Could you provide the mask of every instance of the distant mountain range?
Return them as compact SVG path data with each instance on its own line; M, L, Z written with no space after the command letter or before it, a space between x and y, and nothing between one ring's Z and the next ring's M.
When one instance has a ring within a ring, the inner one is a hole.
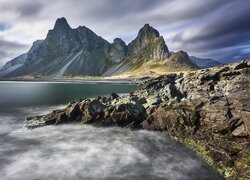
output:
M213 59L209 58L200 58L192 56L190 56L191 61L201 68L207 68L216 66L221 65L222 65L221 63Z
M125 43L122 39L116 38L113 43L110 43L86 27L80 25L77 29L72 29L65 18L58 18L53 29L49 31L45 39L41 40L35 41L29 51L13 59L5 64L0 70L0 78L21 77L39 77L60 78L80 76L108 76L122 74L128 72L134 73L134 72L159 70L164 66L163 70L185 69L192 69L200 67L207 67L216 63L215 61L205 60L200 60L194 57L190 58L186 52L181 51L171 54L162 36L160 36L159 32L148 24L145 24L139 31L138 35L132 42L127 45Z

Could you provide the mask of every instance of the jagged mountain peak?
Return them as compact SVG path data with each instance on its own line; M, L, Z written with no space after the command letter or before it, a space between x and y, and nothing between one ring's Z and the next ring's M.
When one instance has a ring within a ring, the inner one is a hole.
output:
M67 18L62 17L60 18L58 18L55 23L54 28L55 29L63 29L63 30L67 29L71 29L71 28L66 19Z
M7 64L0 75L0 77L13 77L29 75L37 77L44 76L49 76L53 78L60 78L64 76L90 76L111 75L115 73L120 73L138 68L145 62L151 62L156 63L164 61L173 65L173 67L185 66L192 66L188 55L184 53L178 53L171 57L167 46L163 37L159 33L159 32L147 23L140 29L136 38L132 42L127 45L122 39L118 38L114 39L113 43L110 43L96 34L90 29L84 26L80 26L77 28L71 28L66 19L63 17L57 19L54 26L54 29L50 30L44 40L34 42L30 50L17 60L15 59Z
M119 44L125 46L126 46L126 43L120 38L115 38L113 41L114 44Z
M72 30L77 31L78 31L79 35L80 33L82 37L83 36L97 38L99 37L100 38L103 40L105 40L100 36L99 36L94 32L90 29L85 26L80 26L75 29Z
M119 38L116 38L112 41L114 42L110 45L109 54L111 61L116 62L120 62L125 59L126 55L127 48L126 44L123 40Z
M128 55L132 55L137 53L142 52L141 56L147 59L152 59L158 61L160 61L166 59L169 55L168 47L166 45L163 37L161 36L160 36L159 32L147 23L139 30L139 32L136 38L132 42L128 44L128 49L127 53Z
M150 23L145 23L143 27L143 28L147 28L152 27L148 24Z
M159 37L159 32L147 23L139 30L138 36L136 37L141 37L145 36L149 38L152 37Z

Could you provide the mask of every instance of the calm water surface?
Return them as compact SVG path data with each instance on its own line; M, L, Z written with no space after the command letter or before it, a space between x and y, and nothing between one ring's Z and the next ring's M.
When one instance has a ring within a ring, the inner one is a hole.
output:
M63 83L7 82L0 82L0 180L33 180L37 179L42 180L65 179L88 180L97 179L106 180L115 179L156 180L160 179L181 180L222 179L219 175L211 169L193 152L160 133L144 131L130 131L118 128L97 128L90 126L74 124L70 125L50 126L29 130L23 127L23 121L27 116L44 114L50 112L56 108L63 108L68 102L81 98L90 98L100 95L107 95L112 92L121 93L130 93L135 87L134 85L116 84Z
M118 93L128 93L135 89L135 85L124 84L114 83L97 83L93 82L89 83L82 83L60 82L0 82L0 97L1 99L0 104L0 108L6 108L29 106L39 106L44 105L48 106L62 104L66 104L71 101L81 98L89 98L94 97L100 95L108 95L113 92Z

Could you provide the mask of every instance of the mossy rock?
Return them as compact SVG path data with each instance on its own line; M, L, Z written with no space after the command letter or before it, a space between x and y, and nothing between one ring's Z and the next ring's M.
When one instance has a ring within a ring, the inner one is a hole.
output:
M239 157L233 162L232 166L227 164L227 165L221 162L216 161L212 155L214 153L218 153L218 156L225 156L225 154L216 152L208 146L206 142L195 140L191 138L177 138L179 139L174 138L178 141L184 144L189 148L197 152L197 154L205 160L212 168L216 170L227 179L230 180L238 179L241 180L245 180L250 179L250 149L247 149L244 154L240 157ZM237 147L234 147L234 148L238 148ZM241 148L242 147L238 147L239 148Z

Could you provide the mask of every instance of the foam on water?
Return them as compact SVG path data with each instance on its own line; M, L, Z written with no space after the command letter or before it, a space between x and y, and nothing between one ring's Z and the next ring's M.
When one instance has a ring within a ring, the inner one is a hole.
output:
M220 179L220 176L208 167L194 152L189 150L182 145L173 141L165 135L160 133L145 131L133 131L117 128L97 128L90 126L73 124L69 125L50 126L29 130L25 129L22 125L21 119L28 115L31 111L35 114L41 114L54 108L24 108L16 110L16 115L0 116L1 129L0 152L0 173L1 179L13 180L24 179L157 179L179 179L183 180L188 179Z

